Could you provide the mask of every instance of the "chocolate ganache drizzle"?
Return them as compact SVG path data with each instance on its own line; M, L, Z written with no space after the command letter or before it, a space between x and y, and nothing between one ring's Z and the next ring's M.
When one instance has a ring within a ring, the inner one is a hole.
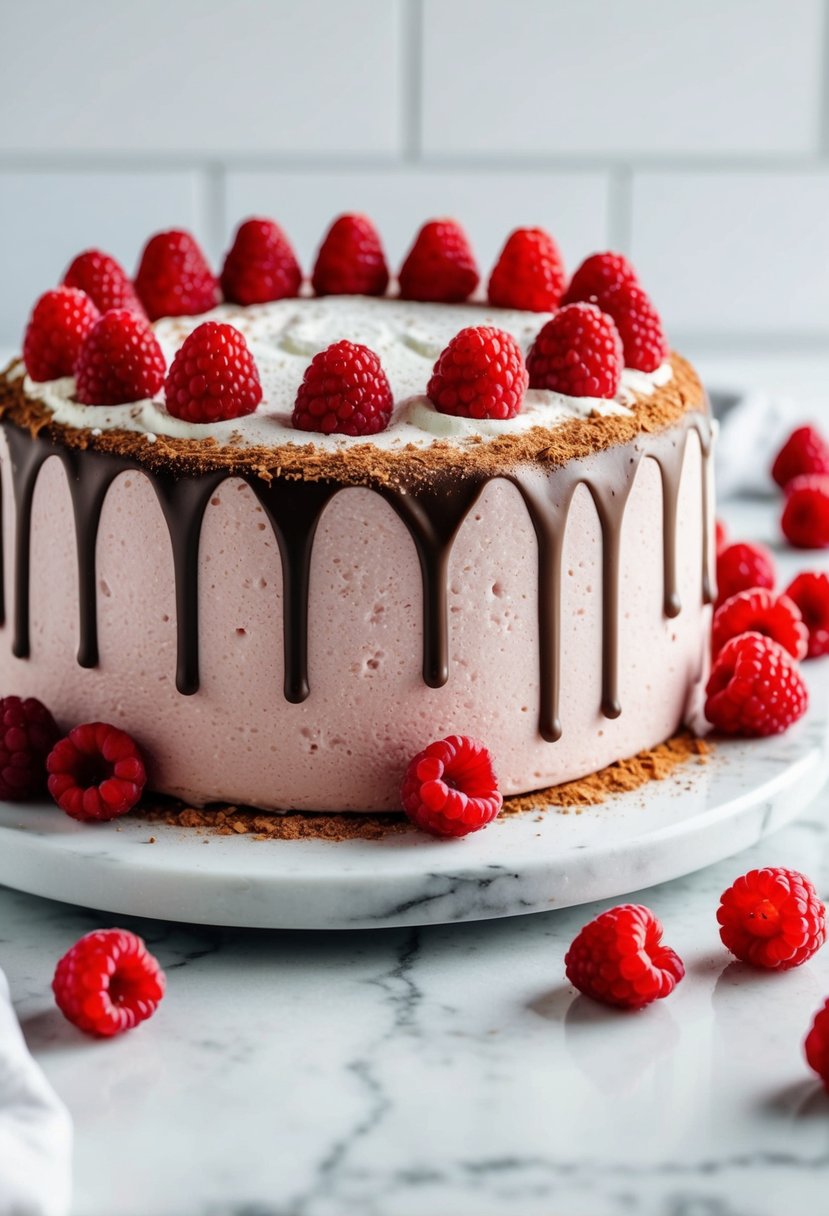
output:
M602 536L602 713L609 718L618 717L620 542L627 501L642 458L652 458L659 467L662 487L663 609L666 617L675 617L681 610L677 587L678 496L688 437L692 429L698 435L702 454L702 505L704 525L702 596L705 603L712 599L709 493L710 421L704 413L688 413L677 425L658 433L642 433L634 442L613 446L583 461L573 460L559 468L527 463L497 475L472 468L463 476L445 474L371 487L391 505L410 533L419 559L423 598L423 678L428 687L441 688L449 679L448 568L455 537L488 482L497 476L514 484L525 504L537 538L540 683L539 731L551 743L561 736L559 696L563 546L570 505L577 486L584 485L594 501ZM176 477L173 469L155 470L121 454L63 446L46 435L33 436L7 419L2 421L10 453L15 514L12 651L20 659L30 655L30 558L32 505L39 472L48 457L57 457L65 468L73 506L79 582L79 665L90 668L98 665L96 543L103 502L113 481L122 473L137 470L149 479L159 502L170 536L175 585L177 644L176 689L191 696L199 687L199 542L205 507L219 484L230 476L247 482L267 516L280 552L283 580L284 697L299 704L309 695L308 627L311 557L316 530L327 504L346 485L335 481L262 480L253 471L222 469ZM0 578L0 610L4 601Z

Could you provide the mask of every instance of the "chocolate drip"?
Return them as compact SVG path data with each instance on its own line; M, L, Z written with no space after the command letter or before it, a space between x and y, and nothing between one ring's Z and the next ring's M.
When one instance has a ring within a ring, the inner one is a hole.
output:
M250 485L268 517L280 551L283 580L283 620L284 696L290 703L301 703L309 696L308 663L308 611L311 557L314 538L323 510L341 487L336 484L324 482L292 482L276 480L267 483L257 480L249 480Z
M198 569L200 537L205 508L212 494L225 479L236 475L249 485L267 517L279 547L283 577L284 697L297 704L309 696L308 635L310 569L315 535L325 507L344 486L337 482L263 481L254 472L221 470L176 478L171 470L151 470L128 457L96 451L67 448L42 435L32 437L5 419L2 424L9 446L15 508L13 633L12 652L22 659L30 654L30 557L32 504L39 471L50 455L58 456L66 470L73 507L77 546L80 628L78 663L88 668L98 663L96 545L102 507L111 484L120 473L130 471L146 476L155 490L170 536L175 582L177 634L176 687L188 696L199 689ZM619 716L619 595L622 529L628 498L641 460L650 456L659 464L663 495L664 613L671 618L679 613L676 552L679 489L688 432L697 430L702 454L702 504L705 526L702 579L703 602L712 600L709 476L711 433L707 415L688 415L679 427L598 453L589 460L546 471L539 465L523 466L503 475L521 493L537 538L540 684L539 731L551 743L561 737L560 709L562 554L570 505L577 486L583 483L594 501L602 534L602 711L609 719ZM416 547L423 586L423 678L428 687L442 688L449 676L447 575L454 539L492 475L471 470L463 477L420 475L407 484L375 488L404 522Z
M428 687L441 688L447 683L449 672L447 569L453 542L468 513L484 488L485 482L479 477L409 488L409 492L386 488L380 491L406 525L415 544L421 570L423 593L423 678Z

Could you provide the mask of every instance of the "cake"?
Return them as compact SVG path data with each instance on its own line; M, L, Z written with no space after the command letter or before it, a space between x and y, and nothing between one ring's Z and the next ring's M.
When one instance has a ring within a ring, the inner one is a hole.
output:
M525 793L582 776L667 739L686 721L706 664L712 580L711 426L705 392L688 361L663 351L652 370L627 366L602 393L574 395L539 385L539 333L561 315L562 280L521 308L523 263L501 258L504 288L470 299L443 288L439 260L432 300L415 273L400 274L408 299L374 280L367 295L345 290L312 293L296 277L265 301L217 302L216 280L192 315L156 316L151 326L168 369L185 340L207 322L233 327L243 338L261 381L261 400L251 412L204 422L171 413L162 388L149 399L84 405L72 374L35 378L17 358L0 378L4 623L0 638L0 690L43 700L61 725L103 720L125 729L142 745L151 789L199 806L222 801L270 810L399 810L401 776L412 756L434 739L458 733L486 741L504 795ZM320 352L342 341L367 347L379 360L394 402L387 425L372 434L310 433L295 426L294 404L307 367ZM475 403L446 408L427 396L434 366L459 331L484 329L511 335L530 362L530 385L513 417L474 417ZM636 323L618 313L619 350L635 349ZM568 305L606 318L598 302ZM135 282L145 307L151 293L138 274Z

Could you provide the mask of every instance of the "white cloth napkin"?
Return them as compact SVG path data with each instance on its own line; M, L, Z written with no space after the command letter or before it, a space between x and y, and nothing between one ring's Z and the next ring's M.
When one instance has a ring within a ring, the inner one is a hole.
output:
M0 970L0 1216L66 1216L69 1210L72 1132L68 1112L52 1090L42 1072L29 1053L10 1002L8 983Z
M776 490L769 473L774 456L794 427L805 422L802 406L787 398L755 392L738 393L718 392L714 390L711 394L712 403L719 420L719 433L715 449L716 482L718 499L725 499L739 494L767 496Z

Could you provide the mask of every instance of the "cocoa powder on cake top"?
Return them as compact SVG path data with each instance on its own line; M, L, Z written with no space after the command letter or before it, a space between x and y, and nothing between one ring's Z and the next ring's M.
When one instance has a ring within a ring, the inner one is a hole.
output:
M150 443L144 433L115 428L95 435L92 430L55 424L47 406L25 395L22 376L10 380L11 364L0 376L0 416L34 435L42 433L68 447L97 450L126 457L152 470L178 470L186 476L217 470L252 473L267 481L279 478L307 481L331 480L343 485L370 486L427 481L435 474L498 476L524 464L538 464L555 468L606 449L635 441L640 434L660 432L679 422L686 414L707 410L705 392L692 366L680 356L672 353L673 376L667 384L657 387L651 396L638 395L630 415L594 415L487 440L450 441L437 439L427 447L408 445L394 450L382 449L369 442L356 442L336 451L324 450L309 442L268 447L220 445L214 438L182 439L159 435Z

